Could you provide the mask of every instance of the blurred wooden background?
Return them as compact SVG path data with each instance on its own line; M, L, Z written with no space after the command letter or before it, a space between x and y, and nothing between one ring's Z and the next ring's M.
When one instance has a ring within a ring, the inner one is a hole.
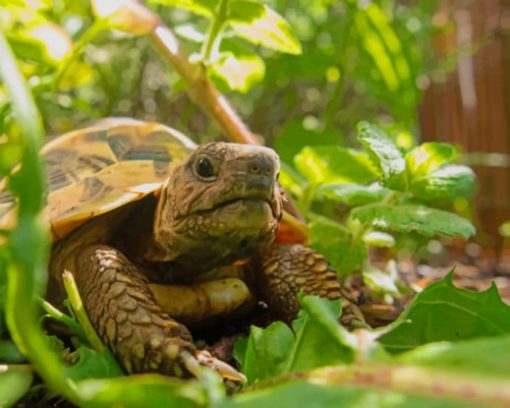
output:
M440 8L435 18L448 22L451 29L435 38L434 48L439 58L451 55L458 48L457 67L442 78L433 78L430 86L426 91L420 113L422 139L451 142L460 145L464 151L470 153L467 157L477 173L478 182L477 201L477 226L482 233L481 238L484 246L500 249L502 242L498 233L499 226L505 221L510 219L510 27L510 0L442 0Z

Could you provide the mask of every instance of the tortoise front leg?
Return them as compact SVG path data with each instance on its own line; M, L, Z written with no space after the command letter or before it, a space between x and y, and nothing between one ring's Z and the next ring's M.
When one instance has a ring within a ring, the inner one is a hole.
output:
M340 321L344 326L351 328L366 327L363 316L348 290L340 282L335 271L322 255L311 249L300 244L274 244L260 255L258 269L255 277L257 286L263 299L267 302L272 312L276 314L281 320L290 321L295 317L299 309L299 304L296 296L299 291L309 295L316 295L334 300L342 298L342 313Z
M93 245L81 251L76 259L75 277L88 315L101 338L110 347L127 373L140 372L158 372L170 375L182 376L185 365L183 359L187 352L193 355L196 351L191 335L185 326L177 322L162 312L148 286L147 280L125 256L114 248L104 245Z

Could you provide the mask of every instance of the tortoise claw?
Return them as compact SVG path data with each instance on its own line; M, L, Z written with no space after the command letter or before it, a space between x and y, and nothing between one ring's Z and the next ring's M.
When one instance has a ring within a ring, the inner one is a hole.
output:
M196 351L194 356L187 352L182 352L182 360L185 367L192 375L199 379L203 377L201 369L204 366L212 369L218 373L224 379L239 382L246 382L247 380L245 376L228 364L212 356L208 351L202 350Z

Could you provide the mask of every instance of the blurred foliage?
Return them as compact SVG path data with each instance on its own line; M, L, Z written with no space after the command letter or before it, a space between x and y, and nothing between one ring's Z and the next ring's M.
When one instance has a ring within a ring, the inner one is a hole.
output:
M49 403L56 393L81 406L156 406L176 404L186 406L286 405L295 402L365 406L468 406L473 394L481 404L509 402L497 389L508 385L501 374L501 366L508 366L508 352L497 358L477 358L475 350L508 349L508 309L493 290L479 295L454 288L448 278L424 290L394 325L355 336L337 324L342 304L313 297L301 297L302 312L290 327L278 321L265 329L252 328L250 336L236 345L236 355L253 388L230 399L217 375L206 370L200 380L181 381L156 375L123 376L108 350L92 346L80 332L73 313L68 317L40 301L45 282L49 239L38 218L45 186L37 152L45 134L53 136L106 116L127 116L167 123L192 135L198 142L222 138L218 125L204 115L185 93L188 85L169 66L145 35L153 29L160 18L176 32L192 62L200 64L211 80L228 95L249 125L279 152L283 162L282 181L310 222L312 245L326 255L342 274L362 272L366 283L388 301L401 290L391 270L381 271L367 263L368 247L395 248L402 236L471 235L474 229L468 221L450 212L472 192L474 181L472 170L454 163L458 154L452 146L438 143L418 144L417 108L432 65L430 42L436 1L357 0L147 0L148 8L129 0L5 0L0 7L0 27L7 40L0 53L3 82L0 86L0 176L5 176L19 162L22 170L9 176L10 189L19 202L19 223L13 231L1 231L0 311L0 405L10 405L25 394L23 403ZM70 347L40 330L41 302L46 314L76 330ZM446 382L454 385L439 402L434 390ZM363 383L373 375L389 375L390 381ZM413 374L409 380L398 373L401 366ZM335 364L333 376L318 367ZM31 387L34 369L43 381Z

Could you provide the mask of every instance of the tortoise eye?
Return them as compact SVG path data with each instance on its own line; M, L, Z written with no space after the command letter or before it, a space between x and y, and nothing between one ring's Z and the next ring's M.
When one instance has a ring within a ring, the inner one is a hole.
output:
M196 175L205 180L209 181L216 180L217 174L215 167L211 161L211 160L206 157L198 157L194 164L194 168Z

